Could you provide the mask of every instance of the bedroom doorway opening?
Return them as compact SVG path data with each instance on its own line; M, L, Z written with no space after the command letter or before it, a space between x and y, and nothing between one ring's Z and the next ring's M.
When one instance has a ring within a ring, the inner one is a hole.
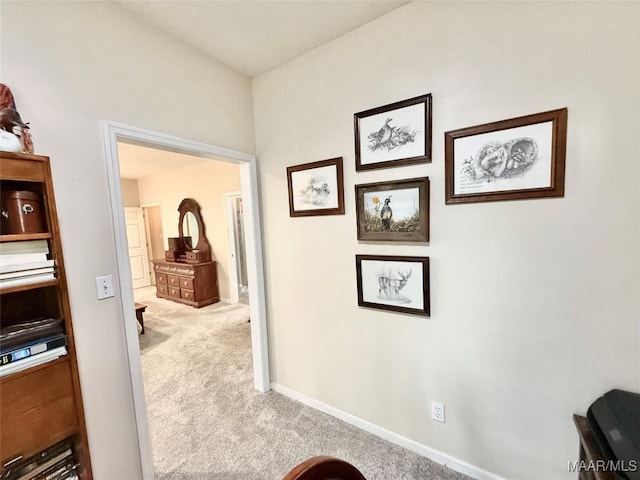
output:
M118 290L131 378L134 412L138 436L138 444L142 467L142 476L144 480L153 478L153 461L144 389L137 323L135 315L133 290L119 169L118 142L136 143L144 146L236 164L239 168L243 201L243 220L248 283L251 346L254 388L262 393L271 390L269 368L264 278L256 159L253 155L123 124L105 121L103 125L103 140L110 194L113 231L116 247L117 275L120 280Z

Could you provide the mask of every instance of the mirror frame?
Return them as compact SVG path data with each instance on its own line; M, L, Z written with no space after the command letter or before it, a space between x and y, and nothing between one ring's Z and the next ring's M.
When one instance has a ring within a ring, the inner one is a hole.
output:
M210 246L205 234L205 227L200 210L199 204L193 199L189 198L185 198L181 202L178 208L179 213L178 230L180 239L184 239L183 228L183 223L185 215L190 212L195 216L198 226L199 236L197 244L191 248L185 245L187 247L187 251L195 251L202 252L202 256L205 257L210 250Z

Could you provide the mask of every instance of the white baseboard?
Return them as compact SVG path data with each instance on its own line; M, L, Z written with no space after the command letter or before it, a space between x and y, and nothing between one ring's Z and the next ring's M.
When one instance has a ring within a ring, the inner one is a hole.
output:
M271 388L275 391L315 409L330 415L357 427L363 430L409 450L458 472L462 473L478 480L507 480L502 477L484 470L437 450L386 429L356 416L343 411L276 383L271 383Z

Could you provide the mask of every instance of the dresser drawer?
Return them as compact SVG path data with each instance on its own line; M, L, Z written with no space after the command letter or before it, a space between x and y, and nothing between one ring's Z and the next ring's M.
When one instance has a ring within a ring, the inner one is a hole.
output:
M163 273L156 273L156 282L160 284L167 284L167 275Z
M165 284L158 283L156 286L157 286L157 292L159 293L168 294L168 286Z
M167 275L167 281L166 283L170 286L180 287L180 277L179 277L175 275Z
M190 290L194 290L194 282L193 278L185 277L180 277L179 279L180 285L179 283L180 288L184 288Z
M175 287L169 286L168 289L168 294L173 297L180 298L181 298L180 292L180 288L179 287Z
M191 301L195 301L194 291L192 290L184 289L180 288L180 294L181 298L187 300Z

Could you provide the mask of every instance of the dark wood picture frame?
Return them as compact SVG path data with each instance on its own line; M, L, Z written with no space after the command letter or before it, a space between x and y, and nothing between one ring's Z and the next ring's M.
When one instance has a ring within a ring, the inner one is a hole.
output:
M288 167L287 172L290 217L327 215L337 215L345 213L344 200L343 168L343 157L335 158Z
M357 240L363 240L401 242L429 242L429 204L430 186L428 177L355 185L356 210L357 214Z
M356 255L357 294L359 306L423 316L430 316L430 304L429 257L395 256L365 255Z
M563 108L544 112L445 132L445 203L450 204L564 196L566 144L568 109Z
M431 162L432 130L432 97L430 93L420 96L371 109L354 114L354 130L356 169L358 171Z

